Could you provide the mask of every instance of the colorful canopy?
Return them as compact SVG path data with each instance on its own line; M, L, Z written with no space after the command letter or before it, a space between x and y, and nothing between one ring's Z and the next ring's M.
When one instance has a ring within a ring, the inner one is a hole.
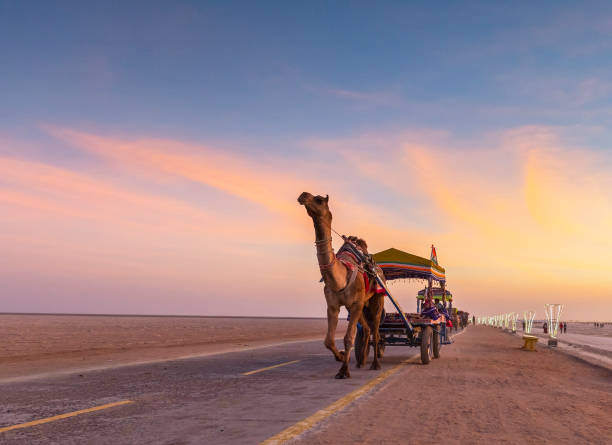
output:
M417 256L394 248L390 248L373 255L373 259L383 270L386 280L402 279L403 278L432 279L439 282L445 282L445 269L432 261L432 260Z
M442 298L442 289L439 287L432 287L433 295L434 300L441 300ZM424 288L419 291L417 295L417 299L424 300L425 296L426 288ZM446 300L448 301L452 301L453 299L452 294L450 291L446 290Z

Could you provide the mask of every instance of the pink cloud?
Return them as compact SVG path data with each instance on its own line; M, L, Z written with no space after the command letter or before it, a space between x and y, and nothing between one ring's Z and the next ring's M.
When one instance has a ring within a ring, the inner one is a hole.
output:
M218 189L236 198L253 203L282 218L277 221L276 233L287 233L287 227L294 227L309 237L311 224L304 211L296 202L299 192L307 190L317 193L330 193L334 202L336 220L358 222L363 215L369 215L376 220L382 220L386 215L358 197L352 196L350 179L339 173L347 168L334 162L333 153L321 153L322 162L291 161L280 157L253 160L233 153L224 152L204 145L190 144L174 140L134 139L110 138L72 130L51 128L51 133L79 149L115 164L119 168L145 175L151 181L167 181L171 178L193 181Z
M305 189L308 182L300 179L298 175L290 173L291 167L288 163L280 164L272 160L271 164L263 160L256 162L205 146L170 140L142 139L131 140L105 137L66 129L51 128L51 133L81 149L107 160L113 161L126 168L139 170L157 178L163 175L178 177L210 186L262 206L272 211L291 216L297 214L297 208L284 192L290 190L291 195L296 195L295 190Z
M437 245L441 263L448 268L449 284L464 308L519 310L515 305L541 305L550 288L558 299L569 302L579 287L576 283L589 283L587 301L596 304L612 291L609 275L612 214L609 155L564 145L557 128L531 126L485 136L480 144L458 146L448 134L432 132L373 133L344 139L304 141L316 162L295 162L278 155L259 159L183 141L112 137L53 127L50 133L90 156L88 161L67 168L8 156L0 157L0 200L10 213L0 223L3 241L18 260L13 263L34 272L66 276L79 272L93 280L116 280L132 290L140 287L154 293L156 287L188 293L201 314L213 306L219 314L234 294L250 297L240 308L292 314L287 298L299 298L303 307L323 307L313 246L312 223L295 199L302 190L329 194L336 229L365 237L373 251L394 246L426 257L431 242ZM222 298L203 296L201 302L195 297L214 281L223 281ZM193 196L185 183L203 185ZM412 290L398 292L411 303ZM66 280L64 290L70 293L71 283ZM211 204L210 196L224 195Z
M532 126L519 128L486 137L484 146L454 147L451 138L402 142L402 134L368 136L363 144L381 148L359 156L366 176L414 203L419 195L420 205L431 207L426 214L434 227L441 227L442 231L434 232L421 225L411 235L391 230L394 220L370 229L374 239L384 239L386 243L403 241L411 250L419 240L436 242L441 260L448 269L451 287L469 295L467 303L494 308L504 304L511 311L514 298L524 299L523 305L535 300L540 305L547 288L555 288L556 298L571 301L577 280L588 284L591 301L600 301L612 291L612 284L607 271L612 264L607 253L612 245L612 233L608 228L612 223L612 198L609 172L612 160L606 154L563 145L558 128ZM346 163L354 159L356 143L352 141L328 142L345 156ZM494 293L498 295L494 302L487 303ZM575 314L584 312L574 307Z

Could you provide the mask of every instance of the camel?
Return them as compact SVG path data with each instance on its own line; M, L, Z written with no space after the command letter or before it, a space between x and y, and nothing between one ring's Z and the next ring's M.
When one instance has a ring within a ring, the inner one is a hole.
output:
M374 334L374 358L370 369L380 369L379 355L379 333L378 329L383 306L383 295L376 294L375 280L371 280L369 289L366 289L365 281L362 273L350 270L342 262L337 260L332 245L332 234L331 230L332 216L328 206L329 197L315 196L305 191L298 198L298 202L305 207L308 215L312 218L315 231L315 241L318 262L324 283L324 293L327 304L328 329L324 344L333 354L336 360L342 362L341 367L335 377L339 379L350 378L349 366L350 352L354 342L357 322L361 320L364 331L363 335L365 348L362 361L357 366L364 366L370 333ZM335 332L337 327L339 311L341 306L345 306L350 313L349 322L344 339L344 351L338 351L335 345Z

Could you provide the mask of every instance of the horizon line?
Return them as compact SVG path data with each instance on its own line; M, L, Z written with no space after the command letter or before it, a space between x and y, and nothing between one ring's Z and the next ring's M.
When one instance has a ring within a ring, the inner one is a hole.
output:
M0 312L0 315L35 315L58 316L77 316L120 317L165 317L188 318L236 318L259 319L319 319L326 320L326 317L311 317L289 316L273 316L255 315L251 316L247 315L198 315L176 314L126 314L104 313L79 313L45 312L41 313L35 312Z

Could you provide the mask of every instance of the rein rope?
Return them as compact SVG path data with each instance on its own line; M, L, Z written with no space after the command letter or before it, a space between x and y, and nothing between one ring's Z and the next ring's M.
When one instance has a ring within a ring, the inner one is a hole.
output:
M331 247L332 238L326 238L321 240L315 240L314 244L317 248L317 255L323 255L327 253L332 253L333 258L330 263L323 265L319 264L319 266L321 271L329 270L338 261L332 246ZM330 230L339 237L346 243L348 243L357 249L357 246L353 242L348 239L348 237L339 233L330 225ZM324 252L319 252L318 247L328 243L330 243L330 249ZM363 268L358 264L354 266L361 272L366 274L372 275L369 270ZM367 258L358 258L366 263Z

